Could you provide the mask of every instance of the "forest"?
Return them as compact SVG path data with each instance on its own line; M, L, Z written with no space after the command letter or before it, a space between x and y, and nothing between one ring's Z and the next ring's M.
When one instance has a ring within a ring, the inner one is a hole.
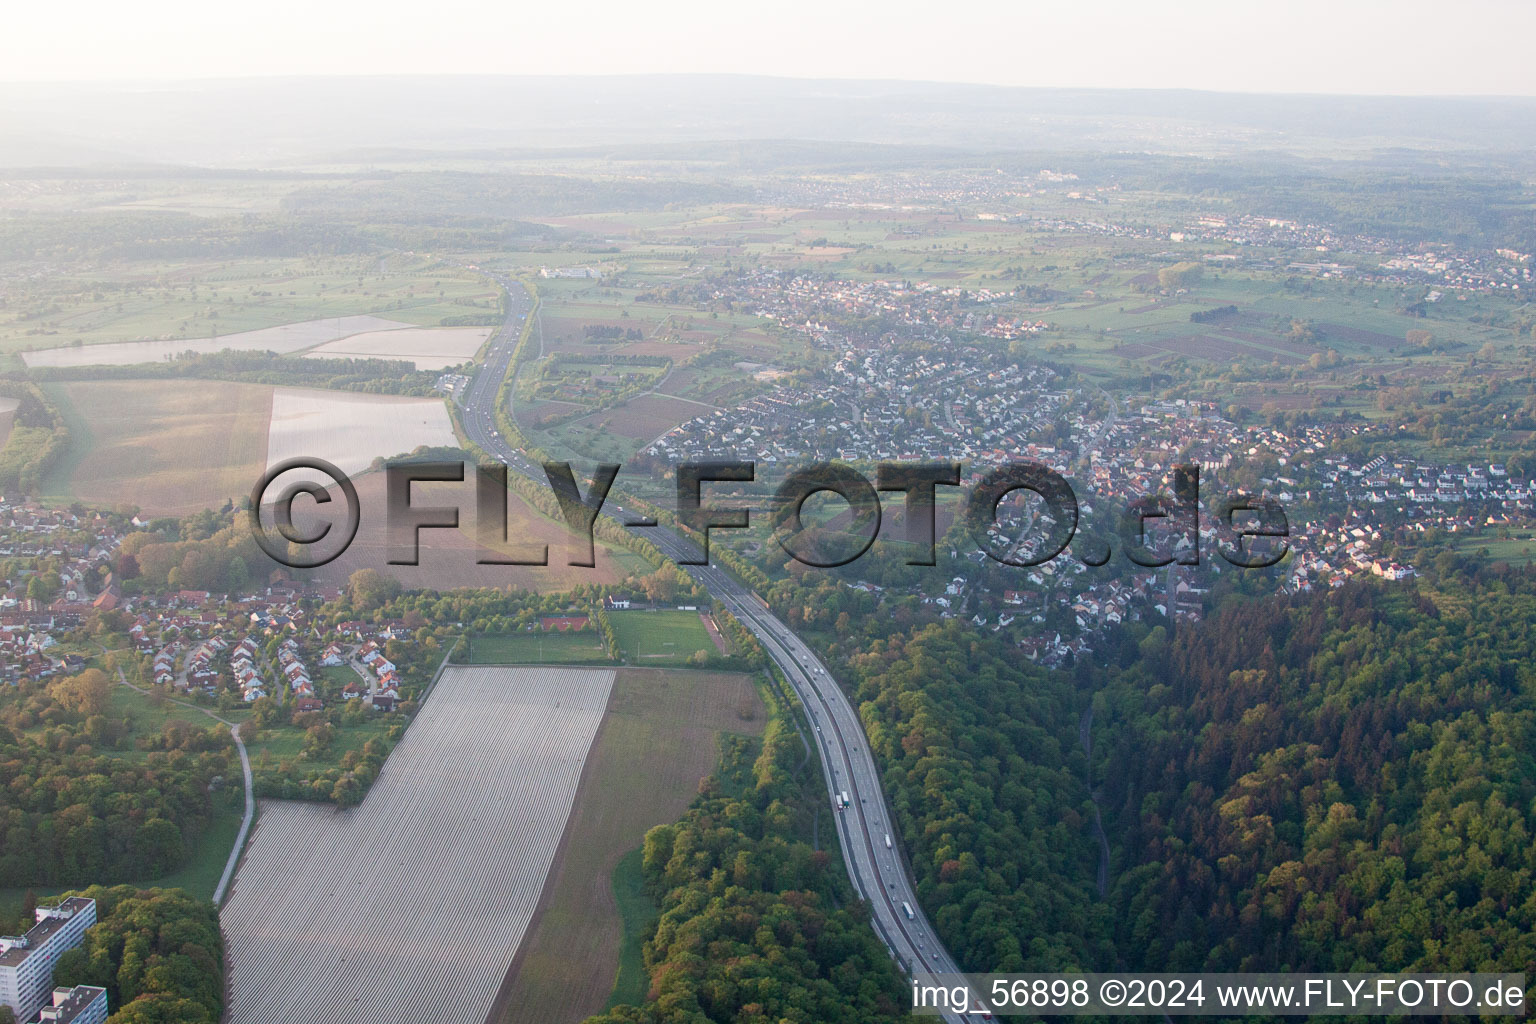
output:
M1068 670L1046 671L1022 663L1007 641L954 623L903 623L888 615L858 614L851 636L835 626L837 673L859 705L926 908L962 965L971 970L1326 971L1536 971L1536 571L1482 566L1447 555L1411 585L1351 584L1330 593L1258 600L1233 592L1206 623L1155 630ZM846 614L809 598L792 609L804 623ZM1110 859L1101 882L1096 814L1101 816Z
M61 954L54 968L54 983L59 986L92 985L107 989L110 1013L106 1024L214 1024L221 1018L223 1002L222 939L216 907L211 901L194 899L178 888L138 890L130 886L105 887L98 885L70 894L96 899L97 924L87 930L84 944Z
M1117 947L1135 966L1168 970L1532 971L1536 964L1536 820L1536 574L1492 569L1452 573L1414 589L1352 586L1314 600L1235 602L1200 629L1180 632L1159 661L1147 659L1114 676L1095 698L1106 756L1096 763L1121 864L1113 891Z
M868 908L854 899L835 851L813 849L803 833L813 803L823 800L819 778L804 763L800 741L781 716L771 722L761 743L741 737L726 737L719 771L701 783L699 796L679 823L653 828L644 839L643 868L647 889L660 906L660 919L645 946L645 964L651 984L644 1006L620 1006L589 1020L588 1024L659 1024L688 1021L772 1020L800 1024L889 1021L905 1016L904 992L893 963L868 923Z
M127 757L103 752L125 744L120 724L107 718L103 690L112 686L100 670L92 670L48 684L24 683L0 697L0 786L7 796L0 808L0 886L56 886L157 877L179 869L212 815L210 788L215 777L230 778L231 767L229 730L188 729L183 723L138 743L144 756Z
M416 371L412 362L371 358L323 358L258 351L225 350L212 353L186 353L169 362L73 367L36 367L27 371L31 379L41 381L135 379L206 379L291 387L311 387L379 394L425 397L433 396L437 372Z

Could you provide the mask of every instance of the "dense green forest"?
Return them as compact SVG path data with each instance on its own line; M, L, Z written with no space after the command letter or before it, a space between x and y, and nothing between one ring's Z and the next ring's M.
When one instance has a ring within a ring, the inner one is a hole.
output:
M933 911L934 924L962 964L992 971L1087 969L1112 959L1104 937L1108 910L1095 901L1092 886L1097 847L1088 827L1092 817L1072 674L1031 670L1021 674L1007 646L954 620L894 635L853 659L851 680L871 746L884 772L883 781L917 878L919 899Z
M1532 970L1536 967L1536 668L1536 574L1488 570L1480 577L1459 573L1422 587L1352 586L1312 600L1236 602L1202 627L1181 632L1162 661L1146 660L1115 676L1096 699L1103 725L1098 764L1120 870L1112 892L1118 950L1136 966L1174 970Z
M121 723L108 719L105 694L113 684L97 669L48 684L23 683L0 696L0 787L6 795L0 806L0 886L53 886L160 876L180 868L213 813L209 788L215 776L228 778L231 770L229 730L176 728L135 742L144 756L131 758L99 752L126 744Z
M221 1018L223 1001L222 940L216 907L210 901L191 898L181 889L137 890L130 886L92 887L73 894L96 899L97 924L87 930L83 944L62 954L54 967L54 983L61 986L94 985L108 990L109 1024L213 1024Z
M590 1020L589 1024L661 1024L667 1022L766 1020L803 1024L894 1020L905 1015L902 986L890 957L867 922L867 908L855 901L835 853L814 849L804 836L809 815L823 798L814 767L806 767L800 739L781 716L771 722L761 743L736 736L725 739L721 769L701 784L700 794L681 822L652 829L645 838L643 864L646 886L661 908L660 920L644 951L651 989L645 1006L621 1006Z
M926 908L964 967L979 971L1082 969L1536 971L1536 572L1472 566L1448 557L1416 585L1353 584L1327 594L1257 600L1233 593L1207 622L1147 633L1054 673L1023 664L1006 639L955 623L901 624L888 615L866 615L832 647L838 674L859 705ZM1103 894L1098 887L1097 809L1111 853ZM842 612L808 600L799 618L812 625Z

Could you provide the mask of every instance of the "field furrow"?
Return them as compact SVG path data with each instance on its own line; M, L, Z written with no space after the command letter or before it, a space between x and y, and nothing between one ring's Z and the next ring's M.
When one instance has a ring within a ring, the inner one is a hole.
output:
M318 804L267 802L222 917L228 948L229 1024L325 1022L332 1024L408 1024L484 1020L533 913L572 807L584 760L603 714L615 675L609 670L485 667L450 668L361 805L343 812Z

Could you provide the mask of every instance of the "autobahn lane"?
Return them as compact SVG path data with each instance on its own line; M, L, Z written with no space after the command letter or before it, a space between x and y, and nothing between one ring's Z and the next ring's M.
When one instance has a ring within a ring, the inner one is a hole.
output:
M855 709L817 656L742 583L718 566L686 564L701 556L697 544L666 526L645 526L643 535L753 632L788 681L810 717L822 763L829 802L836 803L840 792L849 794L849 806L834 815L846 868L858 893L870 906L874 927L900 965L909 973L951 974L960 972L919 906L912 883L894 846L895 835L875 764ZM523 325L532 308L525 291L515 283L492 275L510 296L508 318L489 346L483 366L463 394L463 425L468 438L493 457L542 486L548 483L542 467L502 439L495 424L495 403ZM602 515L629 528L625 514L605 506ZM944 1017L954 1023L971 1017L952 1012Z

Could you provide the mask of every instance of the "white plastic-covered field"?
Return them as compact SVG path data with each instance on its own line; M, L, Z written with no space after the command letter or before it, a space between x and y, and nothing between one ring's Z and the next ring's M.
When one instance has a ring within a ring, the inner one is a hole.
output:
M166 360L189 350L201 354L215 353L227 349L239 351L269 351L286 354L365 332L386 332L411 325L370 315L352 315L313 320L242 332L211 338L152 341L122 342L48 349L21 354L27 366L125 365Z
M409 328L366 332L329 342L306 353L305 358L371 358L412 361L418 371L433 371L460 364L472 359L493 329L488 327L462 328Z
M612 670L464 667L448 669L360 806L343 812L323 804L265 801L231 896L221 912L228 965L227 1024L434 1024L484 1021L531 918L573 805L584 759L597 730L613 683Z
M366 471L373 459L407 453L420 446L457 446L451 420L442 400L280 387L274 388L267 449L267 467L293 457L321 458L349 474ZM285 484L313 474L295 473L281 477Z

